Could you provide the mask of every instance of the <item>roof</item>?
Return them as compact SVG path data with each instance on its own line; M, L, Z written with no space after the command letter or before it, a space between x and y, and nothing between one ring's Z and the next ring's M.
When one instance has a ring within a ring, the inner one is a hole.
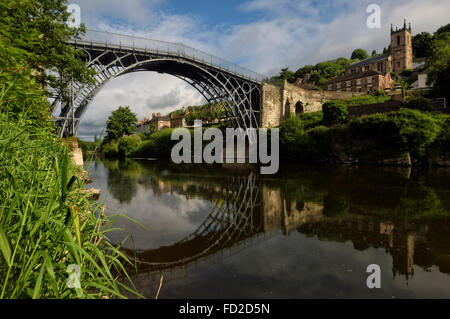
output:
M345 75L339 76L325 83L325 85L339 82L352 80L364 77L378 75L383 75L383 73L372 70L368 70L368 71L356 73L355 74Z
M348 66L348 68L350 68L362 66L383 60L387 60L390 55L390 53L386 53L386 54L379 55L354 63Z

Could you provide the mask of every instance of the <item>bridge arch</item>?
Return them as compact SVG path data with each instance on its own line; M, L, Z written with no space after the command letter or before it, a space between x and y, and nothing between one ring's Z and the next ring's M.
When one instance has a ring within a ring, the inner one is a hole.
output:
M103 86L111 80L125 74L142 71L152 71L169 74L179 78L188 83L201 93L208 103L214 104L216 113L220 120L229 122L236 127L248 128L260 126L262 83L263 76L197 50L178 44L156 41L113 34L100 33L104 36L120 36L120 43L90 38L93 34L97 36L99 32L91 31L87 33L89 39L74 40L71 44L87 53L87 65L95 70L97 74L94 78L94 83L88 84L73 83L71 90L71 100L64 103L60 101L60 114L56 118L60 136L69 136L77 133L80 123L89 105ZM127 40L127 45L122 45L122 40Z

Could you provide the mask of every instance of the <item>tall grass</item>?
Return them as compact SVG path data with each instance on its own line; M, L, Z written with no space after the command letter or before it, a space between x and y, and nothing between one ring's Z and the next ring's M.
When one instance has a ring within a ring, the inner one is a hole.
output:
M135 266L120 251L120 247L113 246L107 239L107 232L113 230L109 226L115 217L102 216L101 204L93 205L82 191L83 186L65 148L47 129L38 127L34 122L23 119L12 119L0 111L0 299L9 298L125 298L123 293L127 290L136 293L118 281L118 273L128 278L125 265ZM80 288L70 288L67 282L69 278L70 265L77 265L80 270Z

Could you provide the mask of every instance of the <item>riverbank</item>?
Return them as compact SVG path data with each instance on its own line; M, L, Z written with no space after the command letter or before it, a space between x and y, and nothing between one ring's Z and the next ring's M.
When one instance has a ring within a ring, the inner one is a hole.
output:
M134 265L120 251L118 246L112 245L107 239L108 230L112 217L102 216L102 204L93 202L83 188L84 182L79 177L82 170L72 163L66 147L53 135L48 126L42 127L23 118L14 119L4 113L0 113L0 215L0 299L31 298L122 298L125 287L112 272L122 272L125 264ZM73 282L68 284L69 277Z
M385 104L390 102L386 96L364 96L344 101L331 102L324 106L330 109L324 118L324 111L293 115L280 125L280 162L301 163L319 163L365 165L416 166L435 166L450 167L450 116L436 111L421 97L411 97L409 101L394 108L384 108ZM173 146L178 142L171 140L172 129L167 129L150 135L138 134L123 137L118 140L105 143L101 146L101 153L106 158L169 158ZM380 104L384 113L376 113ZM354 113L353 108L359 108ZM203 141L205 147L208 141Z

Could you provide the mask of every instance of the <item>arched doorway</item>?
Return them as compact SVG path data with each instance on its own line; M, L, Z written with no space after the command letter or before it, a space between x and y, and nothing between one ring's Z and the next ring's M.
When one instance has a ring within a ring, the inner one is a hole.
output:
M298 101L295 106L295 115L304 113L304 107L302 102L300 101Z

